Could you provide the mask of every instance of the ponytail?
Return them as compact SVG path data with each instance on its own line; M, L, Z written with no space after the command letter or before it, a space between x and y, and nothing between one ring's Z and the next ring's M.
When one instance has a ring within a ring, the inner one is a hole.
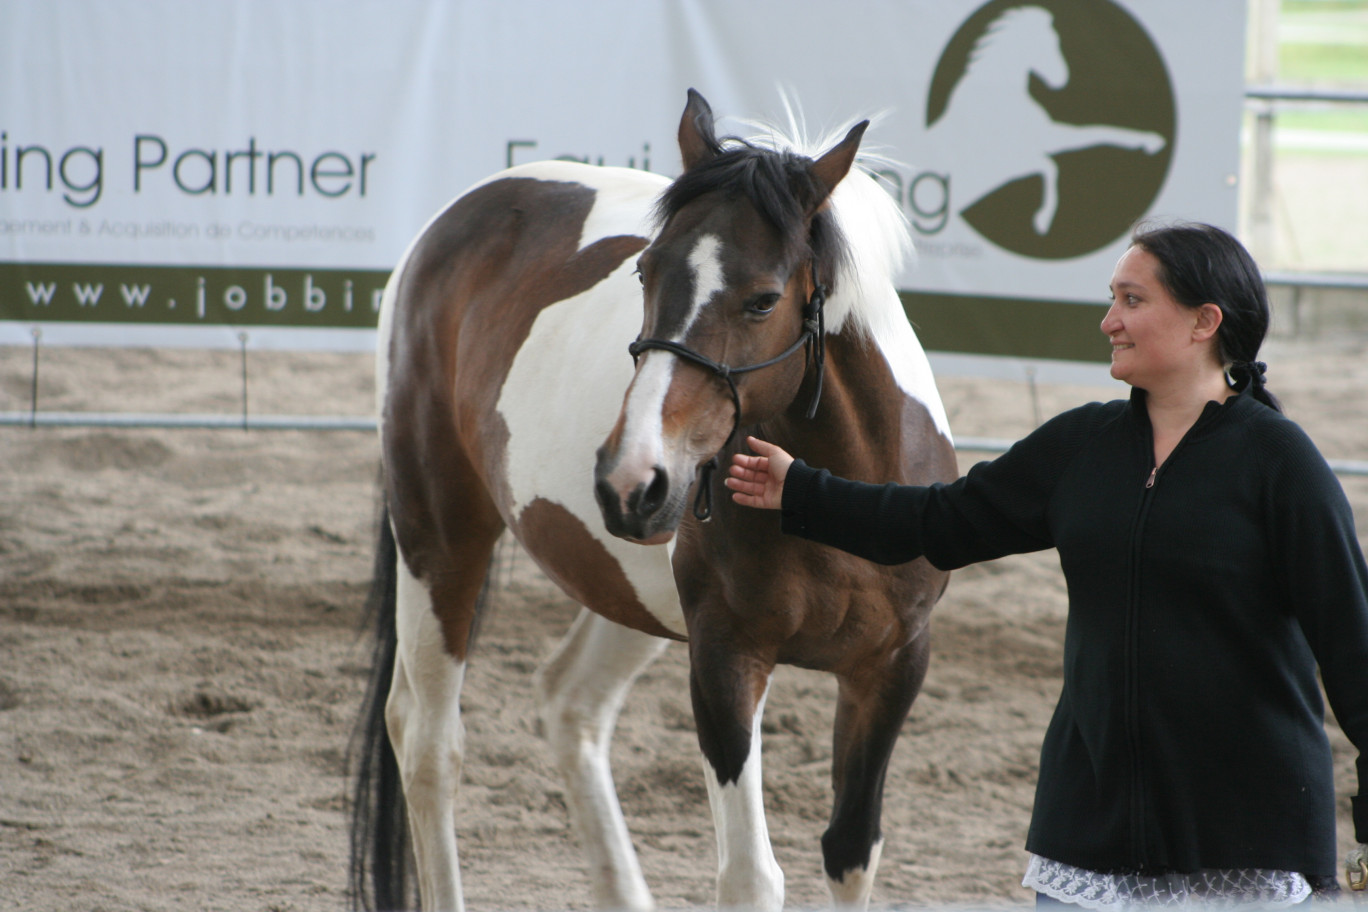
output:
M1249 387L1254 398L1277 411L1282 412L1281 404L1273 394L1267 390L1265 383L1266 364L1260 360L1251 362L1237 362L1229 365L1226 371L1228 383L1234 390L1242 392Z

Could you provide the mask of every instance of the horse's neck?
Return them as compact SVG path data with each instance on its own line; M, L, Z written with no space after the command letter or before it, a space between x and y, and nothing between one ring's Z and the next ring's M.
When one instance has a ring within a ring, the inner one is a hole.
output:
M828 336L822 397L813 418L806 418L814 383L811 370L792 406L775 426L775 442L811 464L845 476L893 480L901 474L896 458L901 445L887 446L886 434L899 439L906 396L898 386L877 343L866 335L848 331Z

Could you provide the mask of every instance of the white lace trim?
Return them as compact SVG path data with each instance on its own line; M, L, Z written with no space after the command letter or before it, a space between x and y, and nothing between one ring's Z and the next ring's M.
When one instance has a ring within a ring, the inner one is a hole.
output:
M1190 874L1173 873L1164 875L1104 874L1032 855L1022 885L1062 902L1076 904L1088 909L1118 910L1133 906L1164 906L1178 908L1217 906L1224 907L1251 904L1269 907L1286 907L1303 901L1311 895L1310 885L1301 873L1259 869L1204 870Z

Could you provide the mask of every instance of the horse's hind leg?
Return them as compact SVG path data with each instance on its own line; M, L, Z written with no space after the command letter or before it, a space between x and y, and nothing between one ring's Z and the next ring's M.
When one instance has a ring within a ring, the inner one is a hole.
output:
M889 659L876 671L858 678L842 677L835 724L832 773L835 798L832 817L821 841L830 894L836 908L863 909L868 905L882 849L881 812L887 767L900 730L924 679L929 657L929 632L925 632Z
M463 908L455 826L455 802L464 754L464 727L460 717L459 702L466 664L465 655L453 655L444 625L460 624L466 631L473 620L493 541L485 548L471 546L463 561L441 573L441 595L410 573L402 560L398 563L396 595L398 645L386 719L401 778L408 812L422 908L452 912Z
M462 901L454 819L454 803L464 752L464 730L459 713L459 698L466 663L453 659L445 650L441 631L427 590L400 562L397 592L399 646L386 717L401 776L410 825L423 909L460 910Z
M647 910L654 904L642 874L616 795L609 763L610 743L620 708L635 678L659 655L669 642L622 626L583 609L557 650L538 675L539 716L543 734L549 742L567 786L568 806L588 856L590 876L597 904L604 909Z

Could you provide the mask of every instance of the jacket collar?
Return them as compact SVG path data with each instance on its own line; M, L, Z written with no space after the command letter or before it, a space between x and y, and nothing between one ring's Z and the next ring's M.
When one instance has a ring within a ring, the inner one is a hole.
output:
M1244 413L1252 406L1263 407L1262 403L1255 399L1251 391L1252 384L1230 396L1223 404L1211 399L1204 407L1203 411L1186 436L1192 438L1200 437L1207 431L1222 422L1225 416ZM1148 394L1144 389L1132 387L1129 399L1129 411L1148 433L1151 427L1146 404Z

